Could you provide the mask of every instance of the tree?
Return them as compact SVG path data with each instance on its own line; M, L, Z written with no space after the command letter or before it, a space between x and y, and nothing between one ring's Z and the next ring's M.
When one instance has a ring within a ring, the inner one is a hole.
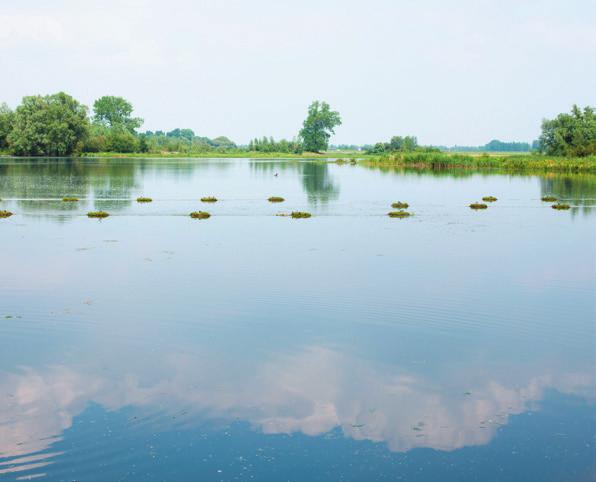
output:
M334 129L341 124L341 119L338 111L331 111L329 105L325 102L313 101L309 107L307 117L303 123L303 127L300 131L299 135L302 140L304 150L314 152L319 152L327 149L331 135L335 133Z
M108 96L103 96L95 101L93 107L94 115L93 119L94 123L110 128L119 128L124 129L134 134L136 129L140 127L143 123L143 119L134 117L131 117L133 110L132 104L122 97Z
M7 139L8 135L12 129L14 121L14 113L5 102L0 105L0 149L4 149L8 147L8 143Z
M549 155L572 156L580 156L596 155L596 116L594 112L594 108L587 106L583 110L574 104L570 114L563 113L558 115L555 119L549 120L545 119L542 124L542 132L539 141L541 151Z
M61 92L56 94L44 96L32 96L24 97L14 114L12 129L7 139L10 147L14 154L22 156L65 156L81 150L89 129L89 123L87 115L87 108L67 94Z

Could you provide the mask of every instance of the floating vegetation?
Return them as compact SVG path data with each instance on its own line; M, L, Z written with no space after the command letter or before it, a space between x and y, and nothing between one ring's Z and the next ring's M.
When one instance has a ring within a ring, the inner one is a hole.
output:
M405 202L396 202L392 204L391 207L397 209L407 209L409 206L409 204Z
M209 213L201 211L190 212L190 217L194 219L206 219L210 217L211 216Z
M341 165L346 163L347 161L342 158L340 158L335 160L335 163Z
M560 210L566 210L570 209L570 205L569 204L561 203L556 203L558 204L554 204L551 206L553 209Z
M488 202L493 202L497 201L497 198L493 196L486 196L482 198L483 201Z
M393 211L388 213L388 216L392 218L404 218L412 216L410 215L412 214L404 210L399 210L397 211Z
M7 218L13 215L13 213L9 211L4 210L0 210L0 218Z
M218 201L218 199L212 196L207 196L209 197L202 197L201 200L200 198L201 202L209 203L213 203Z
M282 197L276 196L272 196L268 198L268 201L274 203L284 202L286 200Z
M148 203L153 201L152 198L148 197L139 197L135 200L139 203Z
M488 206L485 204L476 202L469 205L470 208L473 209L477 210L480 209L487 209Z
M79 198L75 197L65 197L61 200L64 202L78 202L79 200Z
M104 211L95 211L93 212L88 212L87 215L90 218L105 218L109 216L109 213L108 213Z
M547 195L542 197L541 200L545 202L555 202L559 200L554 196Z
M313 215L311 213L307 212L306 212L295 211L291 213L291 217L296 219L303 218L309 218Z

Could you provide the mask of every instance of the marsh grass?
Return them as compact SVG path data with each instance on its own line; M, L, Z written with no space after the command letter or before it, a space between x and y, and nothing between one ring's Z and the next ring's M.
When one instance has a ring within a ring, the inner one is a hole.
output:
M5 210L0 210L0 218L7 218L13 215L13 213L9 211Z
M392 218L403 218L410 217L411 215L411 213L401 209L397 211L392 211L388 213L388 216Z
M153 201L152 198L148 197L139 197L135 200L139 203L149 203Z
M570 209L570 205L565 203L556 203L558 204L553 204L551 207L556 210L568 210Z
M65 197L61 200L64 202L78 202L79 200L79 198L75 197Z
M476 202L471 204L468 206L472 209L478 210L482 209L486 209L488 208L487 204Z
M90 218L107 218L109 215L110 214L104 211L95 211L93 212L88 212L87 215Z
M276 196L272 196L268 198L268 201L272 203L278 203L283 202L286 200L282 197Z
M554 196L547 195L542 197L541 200L545 202L555 202L559 200Z
M482 198L483 201L488 202L493 202L497 201L497 198L493 196L486 196Z
M405 202L396 202L391 204L391 207L395 209L407 209L409 206L409 204Z
M291 217L295 219L305 218L309 218L313 215L311 213L307 212L306 212L295 211L291 213Z
M212 196L207 196L209 197L202 197L200 200L205 203L213 203L218 201L218 199Z
M190 212L190 217L194 219L206 219L210 217L211 216L209 213L201 211Z

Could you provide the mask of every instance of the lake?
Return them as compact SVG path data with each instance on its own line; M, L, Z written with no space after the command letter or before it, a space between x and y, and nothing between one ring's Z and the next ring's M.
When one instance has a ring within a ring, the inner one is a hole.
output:
M15 214L0 221L0 480L49 480L394 481L452 480L465 481L596 481L596 175L528 175L465 171L405 172L313 161L226 159L108 159L54 160L0 159L0 208ZM394 201L408 201L412 218L391 220L387 215ZM569 211L556 211L540 198L549 193L571 204ZM467 206L490 194L499 200L476 212ZM312 212L310 220L275 216L297 210ZM112 215L104 220L88 219L87 211L106 210ZM211 213L211 219L193 220L187 214L200 209ZM217 203L200 203L200 196L217 196ZM268 203L268 196L284 196L284 203ZM153 203L136 203L137 196L151 196ZM62 202L63 196L79 196L80 202Z

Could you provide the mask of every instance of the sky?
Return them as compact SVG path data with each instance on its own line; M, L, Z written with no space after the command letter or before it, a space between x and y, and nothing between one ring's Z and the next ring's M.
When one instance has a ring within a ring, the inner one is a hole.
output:
M144 129L192 128L196 134L211 137L226 135L239 144L255 137L293 138L298 132L311 100L326 100L343 118L331 142L361 144L387 140L394 135L416 135L421 144L446 145L481 145L493 139L531 141L539 136L541 120L569 110L572 104L596 106L596 2L592 0L298 0L180 0L167 2L152 0L0 0L0 101L15 107L23 96L65 91L89 106L101 95L120 95L133 103L136 115L145 119Z

